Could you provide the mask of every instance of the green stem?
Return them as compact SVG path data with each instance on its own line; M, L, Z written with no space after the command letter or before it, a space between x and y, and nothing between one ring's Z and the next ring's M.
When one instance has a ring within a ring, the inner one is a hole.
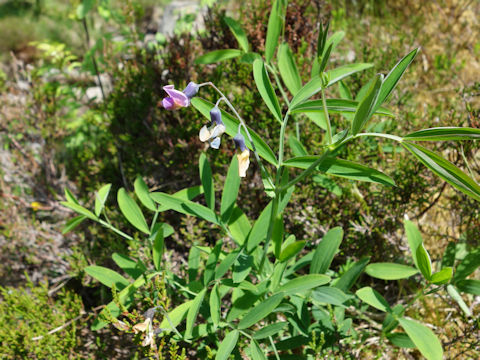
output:
M323 109L326 121L327 127L327 144L329 145L333 143L333 139L332 134L331 125L328 112L326 101L325 94L323 86L322 85L321 91L321 95L323 107Z
M288 112L285 116L281 126L280 133L279 145L278 160L278 167L276 168L280 169L282 167L283 163L284 154L284 150L285 134L289 116Z
M96 220L105 227L120 235L128 240L133 240L133 237L132 237L127 234L116 228L112 225L100 219Z
M273 349L277 360L280 360L280 357L273 341L272 336L269 336L269 338L272 348Z
M354 138L366 136L369 137L378 137L385 138L399 142L403 142L403 138L395 135L379 133L359 133L355 135Z

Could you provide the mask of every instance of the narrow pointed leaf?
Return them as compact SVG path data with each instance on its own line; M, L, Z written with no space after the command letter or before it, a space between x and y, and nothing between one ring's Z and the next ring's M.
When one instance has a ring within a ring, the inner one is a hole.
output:
M238 245L242 246L245 242L249 234L252 227L249 220L242 210L238 206L234 206L232 213L229 218L228 223L228 227L233 239Z
M358 278L364 270L369 261L370 257L365 257L358 261L345 272L338 280L334 285L336 287L345 292L346 292L354 285Z
M255 82L258 90L262 98L270 111L279 122L282 122L282 115L278 100L271 83L269 78L268 73L262 60L255 60L253 64L253 73Z
M409 337L423 355L429 360L439 360L443 359L443 350L441 344L439 340L433 332L426 326L415 321L404 318L399 318L398 321Z
M79 205L79 203L78 201L73 194L68 188L66 188L64 189L65 195L65 199L66 197L67 202L72 203Z
M362 71L369 68L373 66L373 64L365 63L359 63L357 64L352 64L346 65L330 70L326 72L330 79L327 87L332 85L337 82L357 72ZM292 100L290 104L290 109L308 99L317 93L321 91L322 85L322 81L320 77L316 76L310 81L302 87Z
M140 176L138 177L137 177L134 183L134 187L135 193L142 204L147 208L152 211L156 211L157 209L155 202L151 199L148 187L144 181Z
M416 347L414 343L411 340L406 333L395 332L387 335L387 338L391 341L393 345L403 348L414 348Z
M290 134L288 138L288 143L291 149L294 156L303 156L308 155L308 154L303 145L294 135Z
M98 217L103 209L104 206L111 188L111 184L106 184L99 189L96 195L95 202L95 215Z
M385 78L381 87L380 93L378 97L377 106L381 106L392 92L395 87L406 70L415 57L419 49L415 49L408 54L398 62Z
M284 262L288 261L289 260L295 256L305 247L306 241L297 241L291 244L290 244L284 248L281 252L279 256L279 261Z
M90 211L82 206L76 203L68 202L61 202L62 205L68 208L69 208L77 213L86 217L93 220L97 220L98 218L95 214Z
M460 291L469 293L475 295L480 296L480 280L470 279L464 279L466 280L461 280L456 283L455 284Z
M447 141L454 140L452 141L463 140L476 140L480 139L480 129L476 128L460 127L439 127L435 128L432 128L420 130L409 134L404 137L404 139L414 141Z
M363 165L353 162L341 159L329 157L325 159L319 166L317 169L322 172L332 175L360 181L372 182L391 186L395 186L395 182L387 175L377 170L369 168ZM310 156L305 156L292 158L283 162L285 166L301 168L302 169L306 169L320 157L317 155Z
M359 106L359 102L355 100L339 99L326 99L327 108L329 113L339 113L343 114L348 113L354 114L357 110ZM310 100L297 105L289 110L292 113L312 113L323 112L323 104L322 100ZM383 116L394 117L394 114L387 109L380 106L373 114Z
M121 275L111 269L100 266L92 266L88 266L84 269L86 273L94 278L111 289L114 284L117 290L122 290L131 283Z
M405 231L413 260L414 260L415 265L419 270L419 263L417 259L417 249L423 242L423 240L420 232L418 228L414 223L409 220L405 220L404 225Z
M402 145L408 150L421 162L440 177L458 190L478 201L480 201L480 186L472 179L457 167L437 154L417 144L406 142L402 142Z
M170 209L181 213L199 217L205 220L219 226L220 222L215 213L210 209L200 204L187 200L180 199L171 195L165 193L159 192L154 192L150 194L153 200L165 206L166 206Z
M270 336L278 334L281 331L285 328L288 323L286 322L278 322L271 324L264 327L258 330L257 329L253 335L253 338L259 340L264 339Z
M209 162L205 154L206 153L201 153L199 160L199 168L200 176L202 184L204 190L204 194L206 202L208 208L214 210L215 206L215 195L214 186L211 167Z
M163 228L158 226L154 231L154 238L152 250L153 261L155 266L156 270L160 271L161 267L161 262L164 250L164 239Z
M388 303L380 293L370 287L364 287L358 290L354 293L364 302L375 308L384 312L390 312L392 311Z
M216 355L215 360L227 360L235 347L239 337L239 332L238 330L234 330L228 333L227 333L225 337L221 343L219 347Z
M183 321L187 315L188 311L193 304L194 300L190 300L178 306L169 312L163 319L160 325L160 328L168 330L172 330L172 324L174 328L179 325Z
M222 194L220 211L221 217L223 223L229 223L229 220L234 208L235 204L237 198L240 185L240 178L238 172L238 160L235 155L232 159L230 166L228 170Z
M330 281L330 277L326 275L320 274L310 274L301 276L289 281L277 289L276 292L282 292L288 295L288 294L303 293L309 290L326 284Z
M330 304L338 306L342 306L344 302L345 302L351 298L344 293L344 292L337 288L329 286L322 286L312 291L312 298L316 301L321 303Z
M147 234L151 234L147 224L143 214L139 207L136 203L127 193L124 188L120 188L117 194L117 199L121 212L130 223L139 230Z
M288 43L284 43L279 47L278 56L278 65L281 77L286 86L290 92L293 96L300 90L302 86L302 82L296 65L294 57Z
M249 131L255 144L255 146L258 152L260 157L261 157L271 164L277 166L277 161L275 155L268 145L262 140L260 136L253 131L254 130L249 129ZM238 130L239 120L234 117L221 109L222 119L226 127L226 133L232 137L234 137ZM207 101L198 97L192 98L191 104L210 121L210 116L209 112L214 106L214 104ZM252 150L251 145L247 139L246 146ZM247 138L246 133L242 127L241 133Z
M275 0L272 6L271 11L268 22L266 38L265 47L265 59L268 64L274 56L275 50L278 44L279 37L282 31L285 14L284 13L285 9L285 5L284 0Z
M366 267L365 271L369 276L380 279L385 280L395 280L407 278L414 275L418 273L418 270L410 266L400 264L392 263L373 263L375 264L370 264Z
M217 284L215 284L211 291L209 301L211 318L214 325L218 326L220 319L221 308L220 297L219 289Z
M252 360L267 360L267 358L257 342L255 341L257 340L252 339L250 345L249 349L250 351L250 355Z
M381 75L377 75L374 81L369 89L367 94L363 100L359 104L352 123L351 134L355 135L359 133L370 119L375 111L375 105L379 94L383 79Z
M186 339L190 339L192 335L193 328L197 317L207 289L205 287L201 292L196 295L191 305L188 310L186 327L185 336Z
M343 231L341 227L336 227L329 230L324 236L320 242L315 250L310 267L310 274L321 274L325 273L328 269L340 245L343 238Z
M227 16L223 18L225 22L229 27L243 51L247 53L249 50L249 45L247 37L245 32L237 21Z
M255 324L270 314L280 303L284 297L284 293L278 293L263 301L259 304L251 309L239 322L237 328L240 330L246 329Z
M77 216L68 220L62 230L62 234L65 234L71 231L83 222L86 218L86 216L82 215L78 215L80 216Z
M195 59L195 64L209 64L218 62L230 59L235 58L243 54L243 50L233 49L224 49L220 50L216 50L205 54Z
M126 255L115 253L111 255L113 260L122 270L133 278L136 279L148 270L143 263L134 261Z
M430 280L431 278L431 262L430 257L428 253L424 247L421 243L417 248L416 252L416 256L418 263L418 267L420 271L425 278L425 279Z
M457 267L454 277L454 282L464 279L475 271L480 265L480 246L467 254Z
M432 275L430 281L431 282L437 285L440 285L448 283L452 277L453 273L453 269L450 267L446 267L437 272L433 274Z
M454 286L450 284L448 285L447 286L447 290L448 294L452 297L453 300L455 300L464 313L468 316L472 316L472 312L466 304L461 296L458 292L455 286ZM464 291L459 288L458 290L462 291Z

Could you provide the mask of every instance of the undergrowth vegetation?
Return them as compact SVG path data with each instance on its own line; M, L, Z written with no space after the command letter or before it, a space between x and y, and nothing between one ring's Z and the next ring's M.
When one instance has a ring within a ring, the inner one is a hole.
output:
M177 26L165 35L157 31L167 20L159 11L167 5L148 0L119 2L84 0L67 3L59 1L6 1L0 5L0 84L1 176L0 223L0 353L2 358L219 359L421 358L478 358L480 345L478 316L480 289L478 277L480 224L479 189L480 67L479 3L459 0L431 2L397 1L275 1L217 2L170 16L178 17ZM164 85L184 90L190 82L201 85L189 99L190 107L166 111ZM220 115L209 114L219 99ZM299 90L312 80L314 91Z

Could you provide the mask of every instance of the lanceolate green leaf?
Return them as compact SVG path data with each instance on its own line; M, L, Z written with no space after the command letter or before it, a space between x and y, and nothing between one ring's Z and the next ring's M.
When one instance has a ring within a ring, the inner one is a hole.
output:
M250 350L250 355L252 360L267 360L267 358L262 350L256 341L257 340L252 339L251 342L249 350Z
M210 165L205 153L201 153L199 160L199 168L200 176L202 184L204 190L204 194L206 202L208 208L214 210L215 206L215 195L213 179L212 172Z
M98 218L104 206L111 188L111 184L106 184L99 189L96 195L95 202L95 214Z
M121 290L128 286L131 283L121 275L111 269L100 266L88 266L83 270L88 274L96 279L106 286L112 288L114 284L117 290Z
M285 293L286 295L299 293L300 295L308 290L327 284L330 280L330 277L326 275L320 274L310 274L306 275L303 275L289 281L283 285L278 288L276 292Z
M370 264L366 267L365 272L369 275L375 278L386 280L395 280L407 278L414 275L418 273L418 270L410 266L400 264L392 263L373 263L375 264Z
M441 344L439 340L433 332L427 327L415 321L404 318L399 318L398 320L405 331L416 346L422 354L424 356L429 360L439 360L443 359L443 350Z
M265 46L265 59L268 64L274 56L275 50L278 44L279 37L282 31L284 19L285 4L285 0L275 0L272 7L268 22Z
M249 129L249 131L255 144L256 149L261 157L271 164L277 166L277 161L275 155L268 145L262 140L260 136L253 131L254 130ZM238 130L239 120L234 117L221 109L222 115L222 119L226 127L226 133L232 137L234 137ZM210 116L209 112L214 106L214 104L207 101L198 97L192 98L191 104L210 121ZM247 138L245 131L242 126L241 133ZM247 139L246 144L252 151L251 145Z
M457 267L454 277L454 282L464 279L475 271L480 265L480 247L477 248L468 253L465 257L460 263Z
M147 224L143 214L139 207L136 203L127 193L124 188L120 188L117 194L117 199L121 212L130 223L139 230L147 234L151 234Z
M223 18L225 22L229 27L239 44L243 51L247 53L249 50L249 46L247 37L244 31L238 22L231 18L227 16Z
M150 194L153 200L163 205L164 205L173 210L181 213L199 217L214 224L219 225L220 221L212 210L202 205L188 200L184 200L180 199L168 194L160 192L155 192Z
M409 134L404 137L405 140L418 141L440 141L473 140L480 139L480 129L476 128L460 127L438 127L436 128L432 128L420 130Z
M360 71L362 71L373 66L372 64L366 63L359 63L357 64L351 64L339 67L326 72L327 76L329 76L329 80L328 87L348 76ZM317 93L321 91L322 87L322 80L318 75L302 87L292 100L290 104L290 109L308 99Z
M192 335L193 328L197 317L207 289L205 287L201 292L196 295L188 311L187 318L185 337L186 339L190 339Z
M416 267L419 269L419 263L417 259L417 254L416 252L418 247L422 244L423 240L420 232L418 228L414 223L409 220L405 220L404 225L405 231L412 256L413 259Z
M420 271L425 278L425 279L430 280L431 278L431 262L430 257L428 253L424 247L421 243L417 248L416 252L416 256L418 263L418 267Z
M338 249L343 238L343 231L341 227L336 227L329 230L324 236L320 242L315 250L310 267L310 273L313 274L317 273L321 274L325 273L328 269Z
M178 306L167 314L163 319L160 325L160 328L169 330L173 330L171 326L175 327L178 326L181 322L187 315L187 313L192 304L193 304L194 300L190 300Z
M303 156L308 155L308 154L303 145L294 135L290 134L288 137L288 143L295 157L296 156Z
M459 281L455 284L460 291L465 292L479 296L480 296L480 280L471 279L467 279L465 280L461 280Z
M370 287L364 287L358 290L354 293L363 301L375 308L384 312L391 312L391 308L387 302L380 293Z
M377 103L377 107L384 103L393 90L408 67L415 57L419 49L415 49L408 54L398 62L385 78L382 84L378 98Z
M230 166L228 170L222 194L220 211L221 217L223 223L229 223L229 220L234 208L235 204L237 198L240 185L240 178L238 172L238 160L236 156L233 156Z
M134 184L134 187L135 193L142 204L147 208L152 211L156 211L157 208L155 203L151 198L149 192L148 186L147 185L141 177L139 176L136 180Z
M69 208L77 213L86 217L93 220L97 220L98 218L92 212L87 209L76 203L68 202L61 202L62 205L68 208Z
M480 202L480 186L460 169L448 161L444 159L437 154L419 145L403 141L402 145L414 155L421 162L436 174L455 188L476 200Z
M216 355L215 360L227 360L235 347L239 337L239 332L238 330L234 330L228 333L227 333L225 337L219 347Z
M298 254L305 246L306 242L304 241L297 241L285 247L287 248L282 250L279 256L279 260L282 262L288 261L289 260Z
M80 216L77 216L68 220L62 230L62 234L65 234L71 231L83 222L86 218L86 216L82 215L78 215Z
M126 273L135 279L142 275L147 269L141 261L137 262L125 255L117 253L113 253L112 256L113 261Z
M211 318L213 323L218 326L220 319L221 308L220 295L219 291L218 284L215 284L211 291L209 301Z
M326 99L327 108L329 113L354 113L358 110L359 102L354 100L340 99ZM289 110L292 113L302 113L323 112L323 105L322 100L311 100L297 105ZM387 109L380 107L372 115L379 115L383 116L394 117L394 114Z
M282 122L282 116L280 107L278 101L277 97L274 91L269 78L268 73L262 60L255 60L253 64L253 73L255 82L258 90L262 98L269 109L276 119L280 122Z
M163 254L164 248L164 238L163 227L157 226L155 230L154 231L154 238L152 250L152 254L154 263L156 270L160 271L161 267L161 262Z
M461 296L458 292L455 286L454 286L450 284L448 285L447 286L447 290L448 294L452 297L453 300L455 300L462 310L467 316L472 316L472 312L466 304ZM459 288L459 290L463 291L463 290Z
M322 57L326 54L325 53L330 46L332 46L332 50L330 51L333 51L343 38L345 36L345 32L343 31L338 31L331 35L327 40L325 44L323 52Z
M268 298L253 308L242 318L238 324L237 329L241 330L245 329L255 324L264 318L272 312L280 303L284 297L284 293L278 293Z
M453 273L453 269L450 267L446 267L433 274L432 275L430 281L431 282L437 285L440 285L448 283L452 277Z
M387 175L377 170L369 168L363 165L353 162L336 158L326 158L318 167L319 171L332 175L346 178L361 181L380 183L380 184L394 186L395 182ZM317 155L313 155L311 156L305 156L292 158L283 162L285 166L301 168L306 169L320 157Z
M349 290L354 284L365 268L369 261L369 257L365 257L355 263L342 275L334 285L336 287L345 292Z
M382 75L377 75L368 92L364 99L360 103L356 110L352 125L351 131L352 135L355 135L361 131L368 121L369 121L375 110L375 106L380 89L383 80Z
M302 82L291 50L288 43L284 43L279 47L278 56L278 65L281 77L286 86L290 92L293 96L300 90L302 86Z
M221 50L216 50L205 54L197 58L196 57L195 63L198 64L210 64L237 57L243 54L243 50L233 49L225 49Z
M259 340L264 339L270 336L277 334L285 328L288 323L286 322L277 322L272 324L271 324L264 327L258 330L253 334L253 338Z

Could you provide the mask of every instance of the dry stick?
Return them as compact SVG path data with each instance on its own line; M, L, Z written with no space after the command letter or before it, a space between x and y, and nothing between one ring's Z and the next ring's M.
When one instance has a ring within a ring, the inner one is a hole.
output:
M99 85L101 90L103 102L106 99L102 82L100 76L94 52L92 52L91 57L92 57L92 61ZM90 46L90 38L87 24L86 19L86 17L83 17L82 21L86 36L87 48L87 50Z

